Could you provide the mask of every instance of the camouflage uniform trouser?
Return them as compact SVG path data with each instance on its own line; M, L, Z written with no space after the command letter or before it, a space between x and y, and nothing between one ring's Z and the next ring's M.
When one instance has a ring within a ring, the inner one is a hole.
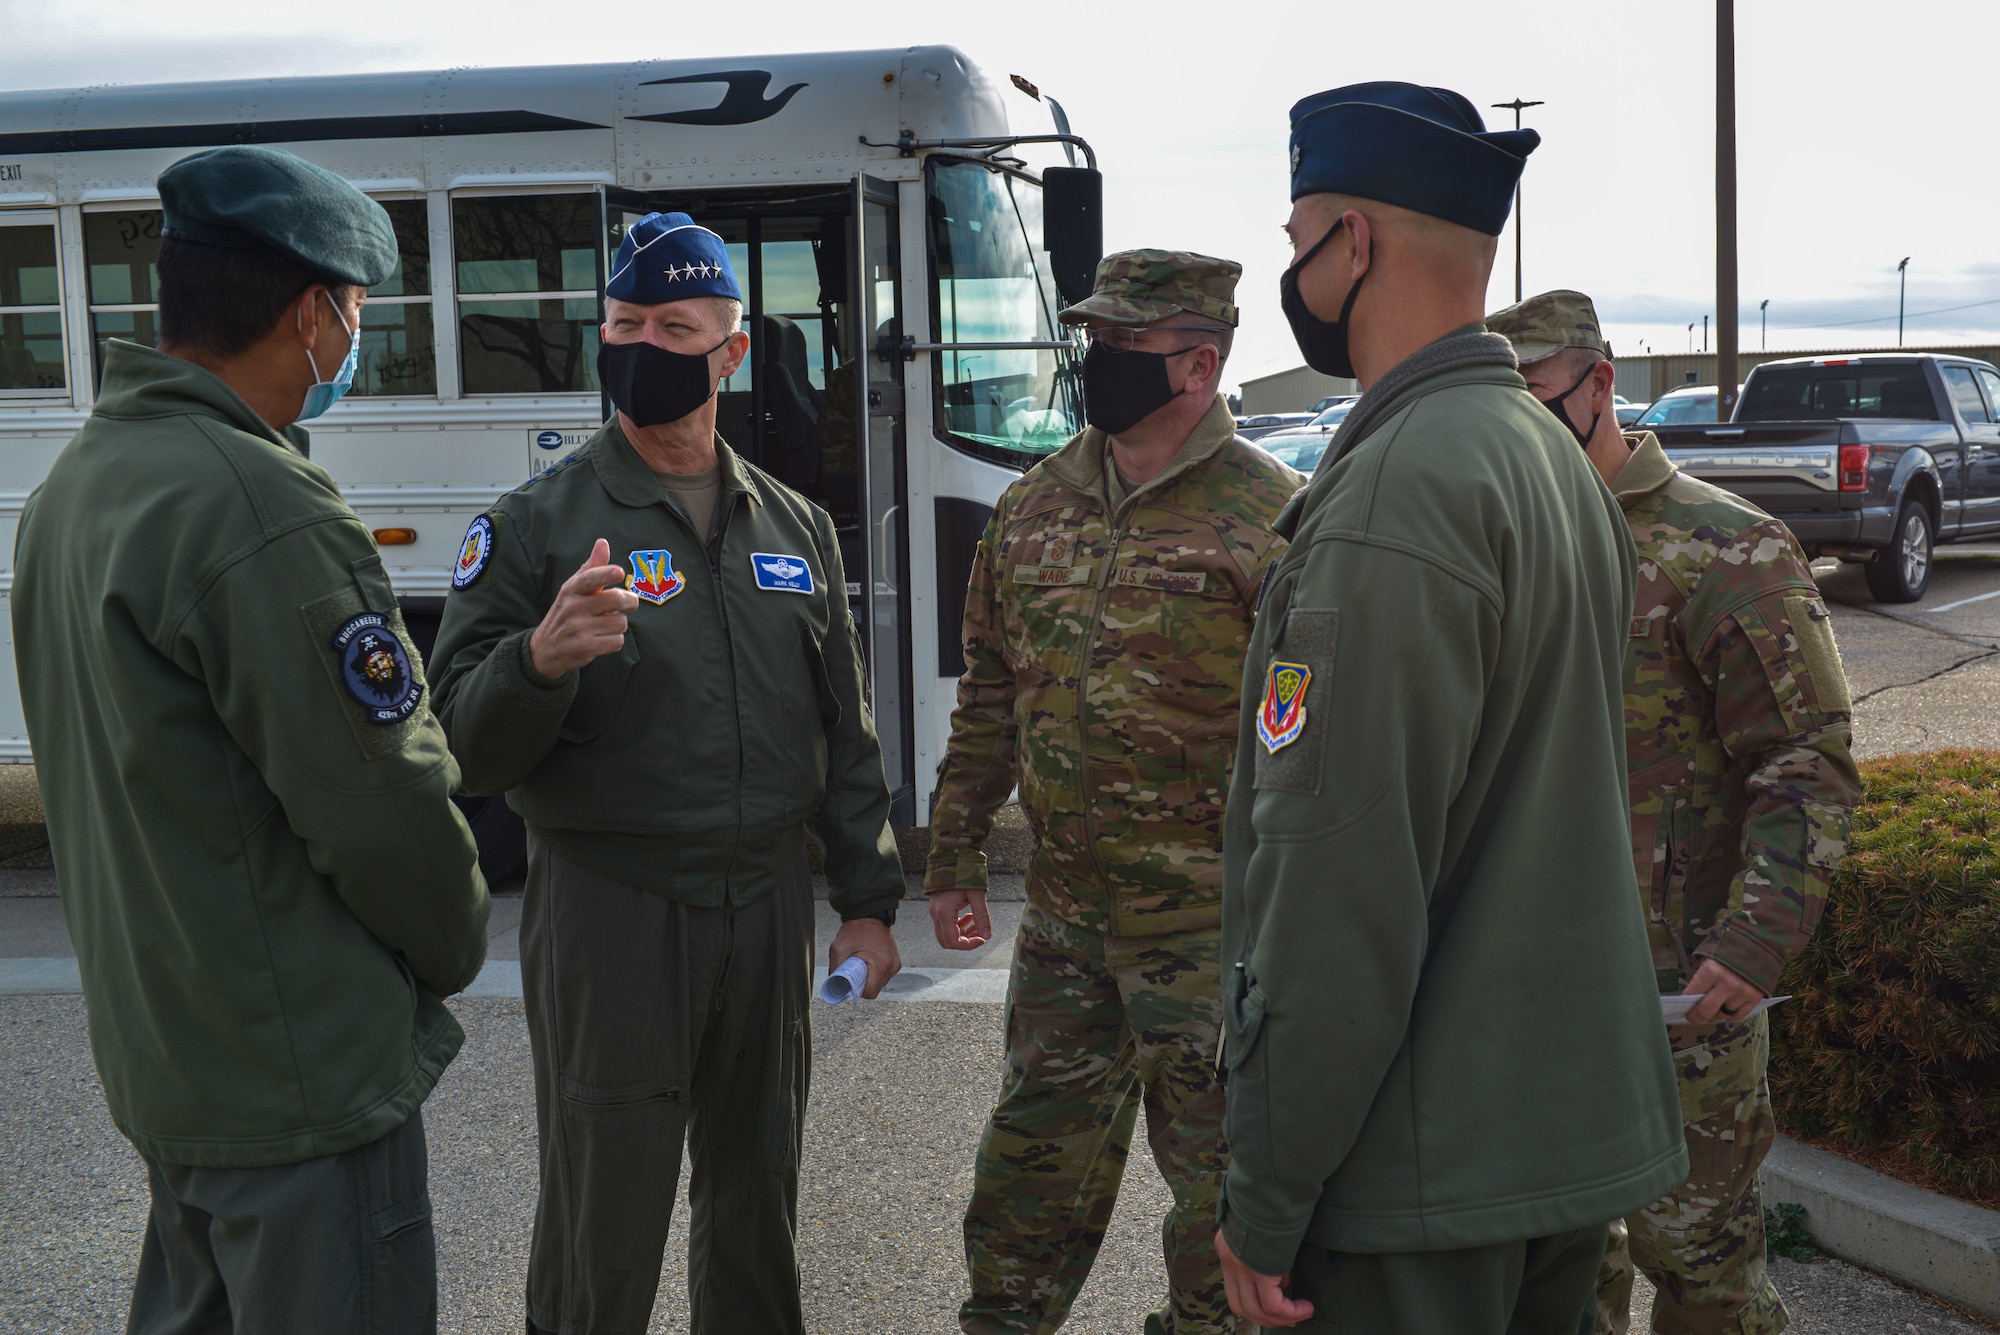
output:
M1161 1229L1170 1294L1145 1322L1149 1335L1234 1332L1213 1242L1218 1192L1224 1169L1223 1092L1214 1076L1221 1023L1219 931L1113 938L1065 923L1031 903L1024 910L1011 973L1007 1019L1008 1067L1002 1094L982 1135L964 1231L972 1291L959 1316L965 1333L1053 1332L1062 1325L1092 1266L1113 1211L1142 1098L1153 1155L1175 1199Z
M1768 1013L1740 1026L1719 1025L1671 1029L1690 1166L1689 1178L1673 1193L1623 1221L1615 1222L1599 1279L1598 1335L1624 1335L1629 1330L1634 1261L1657 1287L1652 1326L1655 1335L1776 1335L1788 1326L1788 1312L1767 1273L1763 1212L1758 1172L1776 1134L1766 1073L1769 1051Z

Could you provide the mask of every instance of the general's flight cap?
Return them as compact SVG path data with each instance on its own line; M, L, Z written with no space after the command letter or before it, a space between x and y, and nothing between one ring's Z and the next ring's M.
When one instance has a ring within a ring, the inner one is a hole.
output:
M1291 199L1318 193L1348 194L1392 204L1495 236L1502 232L1525 160L1541 140L1534 130L1487 131L1479 112L1466 98L1449 90L1396 82L1369 82L1335 89L1301 100L1291 109Z
M257 145L236 145L195 153L172 164L157 179L163 209L162 236L184 242L238 249L272 249L337 282L371 287L386 280L398 265L398 250L393 226L385 209L340 176L280 149Z
M698 297L723 297L743 301L723 238L694 222L688 214L678 212L664 213L654 212L631 224L620 243L605 291L608 297L641 305L653 305Z

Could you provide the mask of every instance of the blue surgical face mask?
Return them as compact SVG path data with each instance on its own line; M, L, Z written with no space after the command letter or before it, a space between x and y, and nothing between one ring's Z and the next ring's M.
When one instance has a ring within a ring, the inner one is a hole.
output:
M350 330L329 294L327 299L343 329L350 334L350 347L333 380L320 380L315 358L309 348L306 353L315 377L315 383L308 389L297 420L302 421L313 419L323 414L342 398L351 386L358 367L358 319L355 327ZM301 309L299 320L302 329L302 313Z

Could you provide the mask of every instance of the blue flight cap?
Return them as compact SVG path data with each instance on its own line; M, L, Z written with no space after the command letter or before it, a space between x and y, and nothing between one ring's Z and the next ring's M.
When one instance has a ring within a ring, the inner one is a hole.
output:
M651 305L699 297L728 297L740 303L743 299L727 253L726 243L715 233L694 223L690 216L681 212L664 213L654 212L631 224L620 243L605 295L634 304Z
M1541 142L1536 130L1487 131L1479 112L1466 98L1450 90L1386 81L1349 85L1303 99L1291 108L1291 199L1314 193L1348 194L1392 204L1495 236L1503 230L1525 159Z

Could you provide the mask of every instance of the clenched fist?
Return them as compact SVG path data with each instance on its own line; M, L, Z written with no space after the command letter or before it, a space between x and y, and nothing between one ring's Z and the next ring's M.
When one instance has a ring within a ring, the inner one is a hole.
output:
M639 598L624 587L627 572L610 562L608 541L598 538L588 559L561 587L553 604L531 635L529 645L530 657L537 674L552 680L584 667L601 656L619 651L627 628L627 614L638 606Z

